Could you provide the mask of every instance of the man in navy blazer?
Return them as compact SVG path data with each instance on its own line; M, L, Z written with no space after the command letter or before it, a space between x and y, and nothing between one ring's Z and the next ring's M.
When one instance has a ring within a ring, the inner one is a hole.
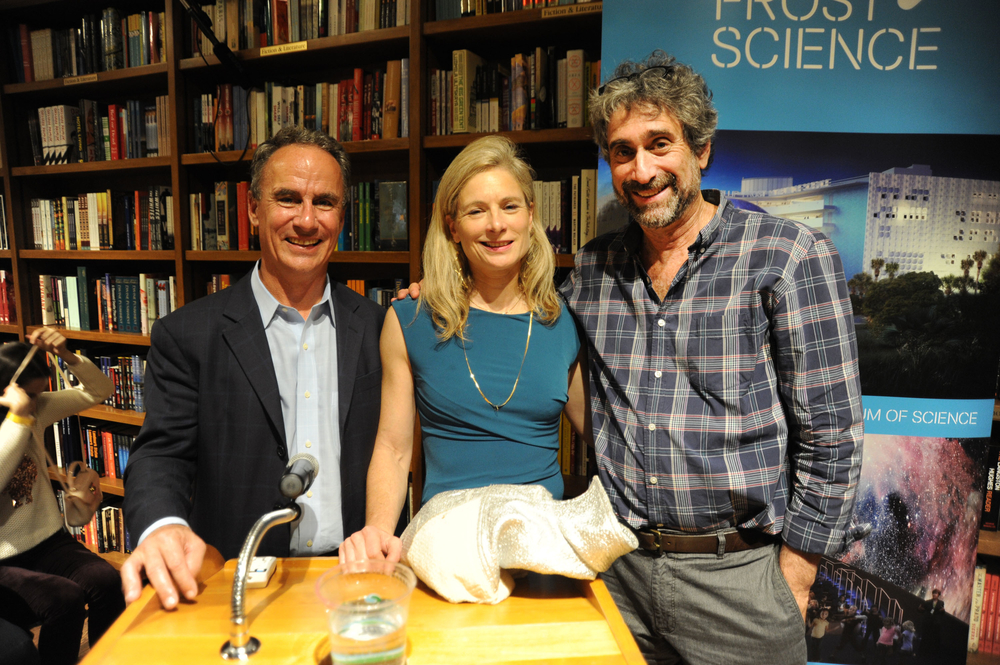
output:
M300 497L303 519L270 530L257 553L279 556L325 554L335 549L344 536L364 526L366 476L379 419L381 379L379 340L384 314L382 307L327 278L328 262L339 238L351 166L341 145L323 133L287 128L257 148L251 167L250 221L260 229L261 261L249 274L230 288L188 304L154 324L146 363L146 420L132 448L125 474L124 521L135 551L121 569L125 599L131 603L141 593L143 570L167 609L175 607L181 594L190 599L197 594L196 577L208 542L227 558L235 557L254 522L282 500L278 483L289 458L300 451L318 457L321 466L309 495Z

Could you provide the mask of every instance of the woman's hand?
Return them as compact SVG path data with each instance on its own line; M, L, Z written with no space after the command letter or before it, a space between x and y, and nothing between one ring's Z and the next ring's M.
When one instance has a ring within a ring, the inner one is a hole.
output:
M34 409L34 403L30 396L17 384L10 384L5 389L0 399L0 406L4 406L8 408L9 412L21 417L27 417L33 415Z
M368 525L345 540L338 549L341 561L346 563L368 559L385 560L392 562L397 562L401 559L402 549L401 540L393 534L373 525Z
M53 353L57 355L69 365L76 365L79 361L79 357L75 354L68 351L66 347L67 341L65 337L57 330L52 328L43 327L34 331L29 337L28 342L36 346L43 351Z

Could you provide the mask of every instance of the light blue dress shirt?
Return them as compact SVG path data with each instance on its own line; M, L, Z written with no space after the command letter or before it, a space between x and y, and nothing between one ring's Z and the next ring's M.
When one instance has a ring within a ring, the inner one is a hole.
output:
M302 509L302 518L291 525L290 552L292 556L323 555L337 548L344 541L340 468L341 447L339 427L339 396L336 327L329 277L320 301L313 306L307 320L293 307L282 305L267 289L259 277L259 261L251 274L251 286L263 322L278 385L289 458L299 453L311 454L319 462L319 472L310 490L297 500ZM188 524L182 517L166 517L155 522L140 536L139 543L158 527L173 523Z

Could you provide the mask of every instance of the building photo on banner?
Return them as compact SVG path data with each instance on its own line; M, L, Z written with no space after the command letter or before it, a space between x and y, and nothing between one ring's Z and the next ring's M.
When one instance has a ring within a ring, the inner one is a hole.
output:
M830 237L841 256L855 317L865 418L863 463L853 521L872 525L871 533L836 556L822 558L807 617L826 624L810 648L810 663L896 662L900 645L914 645L913 663L965 663L971 623L979 624L973 590L1000 353L1000 168L1000 55L994 34L1000 25L1000 4L992 0L786 0L778 3L753 0L604 0L601 76L606 80L623 60L643 61L655 48L664 50L705 77L720 115L713 163L703 175L702 188L719 190L738 207L793 219ZM622 226L628 215L614 198L608 166L602 160L598 176L598 235ZM895 631L895 654L880 651L875 645L886 631Z

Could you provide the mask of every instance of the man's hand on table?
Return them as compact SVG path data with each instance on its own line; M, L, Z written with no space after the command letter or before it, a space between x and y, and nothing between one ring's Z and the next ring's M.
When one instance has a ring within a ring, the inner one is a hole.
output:
M121 567L122 587L126 602L130 604L139 598L142 590L142 571L156 591L164 608L169 610L175 608L179 600L178 590L190 601L198 595L197 575L201 569L206 549L204 541L187 525L169 524L157 529L147 536Z
M401 558L402 550L401 540L392 534L376 526L368 525L361 530L353 534L340 545L339 552L340 562L345 563L369 559L386 560L397 563Z

